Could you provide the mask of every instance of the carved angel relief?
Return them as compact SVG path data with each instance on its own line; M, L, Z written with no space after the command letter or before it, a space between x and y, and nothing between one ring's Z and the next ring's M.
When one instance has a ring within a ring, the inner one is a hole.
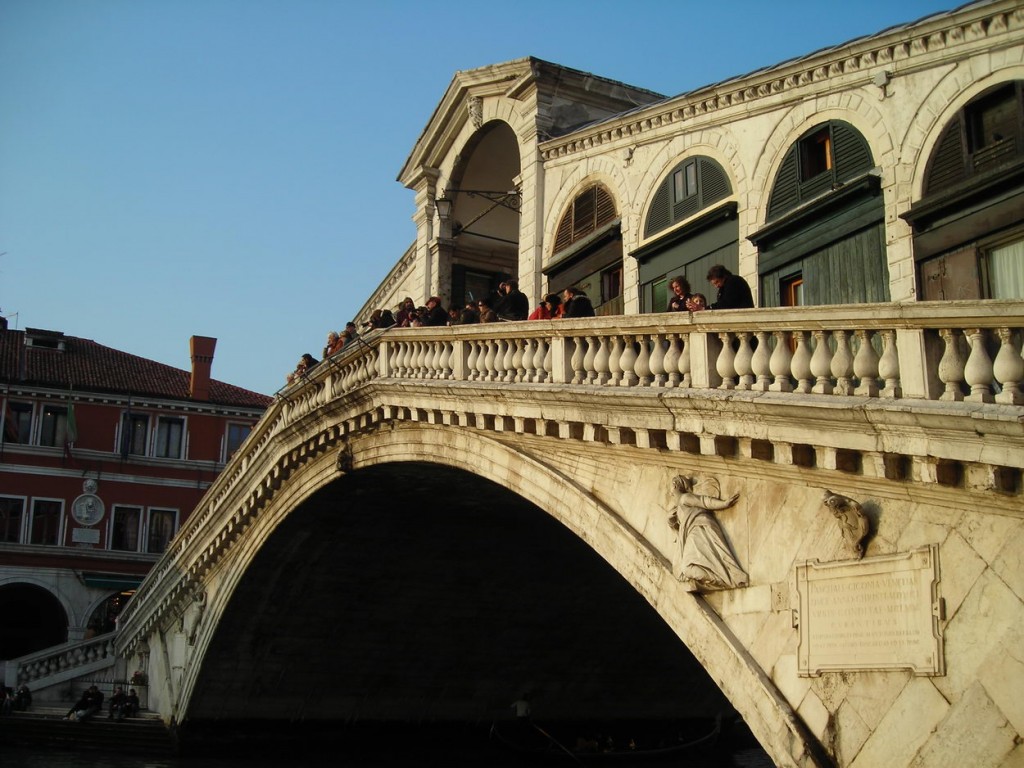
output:
M858 559L864 557L865 547L865 541L870 531L870 523L868 517L863 513L860 503L850 498L825 489L823 501L825 505L837 519L844 540L855 553Z
M680 557L675 570L676 578L693 584L693 591L727 589L745 586L749 583L747 574L737 561L713 512L734 506L738 500L739 493L727 499L719 498L721 492L718 482L713 478L705 481L695 490L694 479L678 476L673 479L673 487L677 495L675 508L669 518L670 525L678 534ZM707 491L699 494L694 490Z
M475 128L479 129L483 123L483 111L482 98L475 96L468 98L467 104L469 116Z

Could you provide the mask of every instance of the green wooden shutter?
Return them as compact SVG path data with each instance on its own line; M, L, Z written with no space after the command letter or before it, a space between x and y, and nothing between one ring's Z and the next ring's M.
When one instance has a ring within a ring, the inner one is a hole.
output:
M799 142L796 142L788 151L778 172L769 198L767 220L771 221L797 205L799 200L798 156Z

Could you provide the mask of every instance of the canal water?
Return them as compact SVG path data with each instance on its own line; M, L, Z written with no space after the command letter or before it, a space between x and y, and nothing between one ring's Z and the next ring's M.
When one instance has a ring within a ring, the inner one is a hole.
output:
M421 758L405 758L399 762L393 758L361 756L348 756L344 754L258 757L207 757L155 758L106 754L95 752L73 752L43 749L3 748L2 763L13 768L333 768L338 765L347 768L506 768L560 765L569 766L587 765L567 756L563 761L533 761L529 758L493 753L482 753L475 757L462 752L445 758L440 756L425 756ZM615 761L617 767L671 765L677 768L772 768L774 764L761 749L744 749L728 754L716 754L677 758L672 763L644 761L632 763Z
M111 754L95 751L72 751L43 748L3 747L0 758L4 765L16 768L333 768L338 765L347 768L528 768L557 765L572 767L592 764L567 754L564 759L540 758L511 753L497 747L468 749L461 746L446 752L431 751L418 753L410 748L371 754L361 750L354 754L341 750L329 753L309 754L291 754L273 751L264 755L160 757ZM760 747L722 748L720 744L714 751L673 757L669 760L615 760L614 765L623 767L671 765L677 768L773 768L774 764Z

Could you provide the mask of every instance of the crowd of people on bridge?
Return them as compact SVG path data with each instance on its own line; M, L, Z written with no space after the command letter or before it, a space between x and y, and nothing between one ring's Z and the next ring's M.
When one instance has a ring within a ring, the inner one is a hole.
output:
M361 326L366 330L381 330L390 328L431 327L451 326L508 321L565 319L595 317L595 307L585 291L575 286L568 287L559 293L547 293L531 313L528 299L514 279L505 279L492 295L469 300L462 306L454 304L446 309L440 296L431 296L423 306L417 306L412 297L406 297L394 308L377 308ZM703 294L692 292L688 280L682 275L672 278L669 284L670 295L666 312L748 308L754 307L751 289L743 278L734 274L723 265L715 265L708 270L707 280L717 291L715 302L709 303ZM356 322L348 322L343 332L329 331L321 359L328 359L359 338ZM307 353L302 355L294 371L287 374L286 380L289 385L305 376L321 361Z

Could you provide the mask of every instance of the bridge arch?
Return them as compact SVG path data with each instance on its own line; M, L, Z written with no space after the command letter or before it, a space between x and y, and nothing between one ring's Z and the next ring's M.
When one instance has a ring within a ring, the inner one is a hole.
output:
M786 701L701 596L688 592L672 577L670 560L621 514L586 490L586 468L576 468L573 478L536 454L520 451L482 433L438 424L383 422L378 428L355 435L338 450L325 450L296 468L265 508L243 547L236 547L229 561L218 567L222 579L203 596L204 612L183 621L195 647L177 694L177 719L209 715L217 709L208 703L219 695L218 681L204 682L208 651L216 654L216 637L221 620L230 613L232 600L248 588L243 583L267 542L323 490L347 476L338 465L354 466L353 478L361 471L418 464L457 470L497 484L541 510L582 541L641 595L699 662L756 733L773 734L778 743L764 745L778 760L800 762L817 748ZM199 708L190 712L194 696ZM270 577L266 582L284 581Z

